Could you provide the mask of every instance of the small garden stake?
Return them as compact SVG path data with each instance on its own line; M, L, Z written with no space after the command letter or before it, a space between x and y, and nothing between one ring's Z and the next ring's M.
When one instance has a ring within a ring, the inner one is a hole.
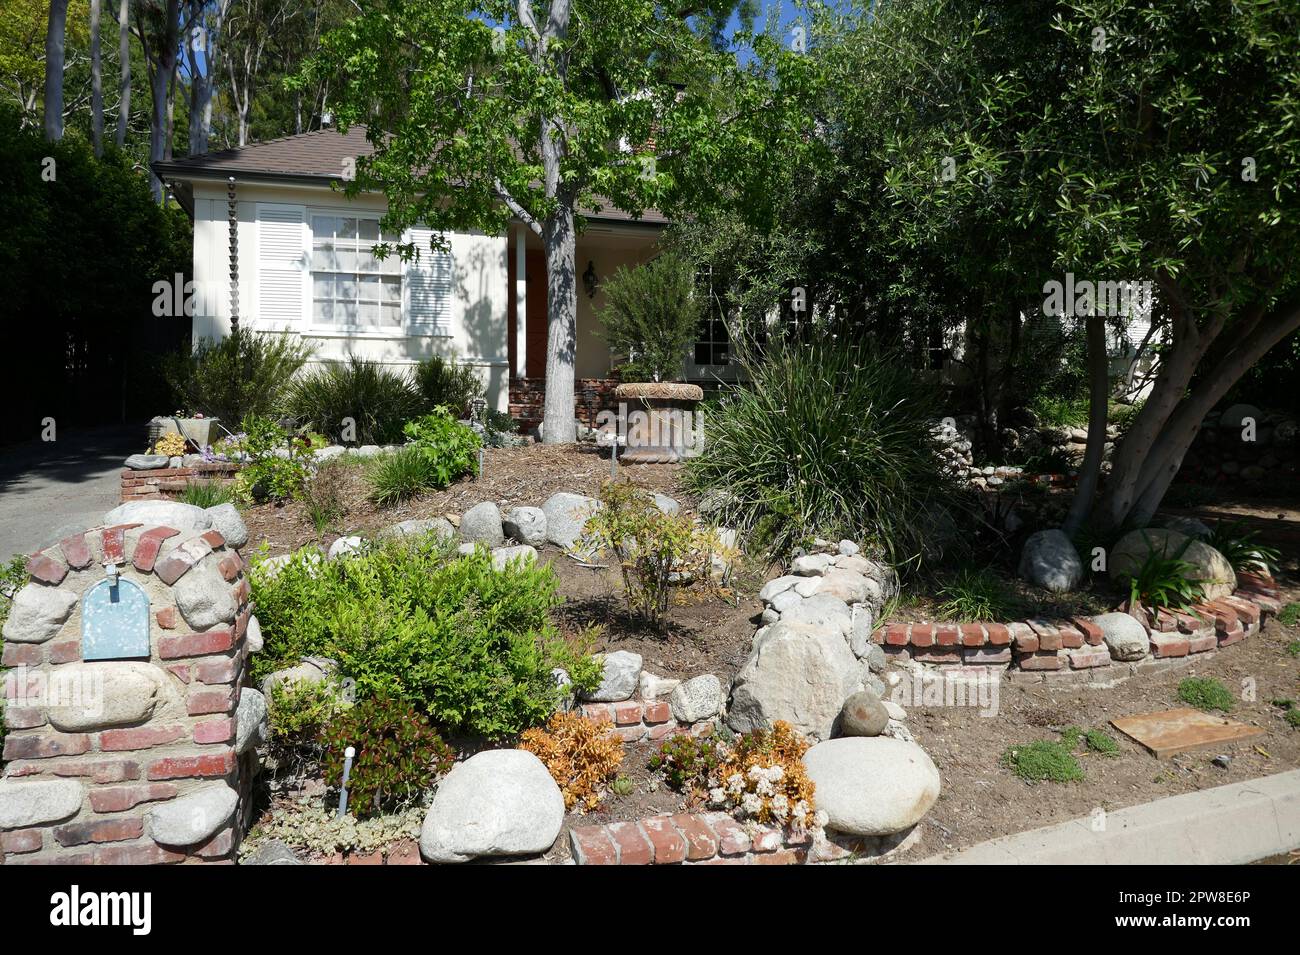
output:
M355 748L350 746L345 749L345 758L340 789L339 805L336 818L341 819L346 815L348 796L348 783L353 760L355 756Z

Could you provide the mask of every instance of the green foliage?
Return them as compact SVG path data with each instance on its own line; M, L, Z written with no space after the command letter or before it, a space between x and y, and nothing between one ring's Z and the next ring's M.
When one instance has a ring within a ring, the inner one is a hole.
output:
M1084 738L1090 750L1106 756L1117 756L1120 752L1119 745L1112 736L1099 729L1091 729L1086 732Z
M651 756L648 765L651 770L663 773L667 784L676 791L690 794L706 791L709 778L716 770L721 760L718 743L708 738L695 738L682 735L671 737L663 743L658 751Z
M185 488L177 499L181 502L204 508L235 502L239 496L230 484L219 481L188 481Z
M1071 744L1065 741L1040 740L1024 745L1007 747L1002 757L1002 764L1013 771L1020 778L1030 782L1049 781L1061 783L1084 780L1084 773L1072 751L1077 745L1077 741Z
M341 786L346 750L351 745L356 751L348 784L349 796L348 808L360 819L407 808L418 802L436 778L450 769L454 761L454 753L411 702L381 694L364 701L332 720L322 735L326 783L334 787Z
M13 556L8 562L0 565L0 624L4 623L8 617L13 596L29 581L29 575L26 567L27 561L23 555Z
M193 352L168 356L164 359L163 372L179 403L192 413L199 412L218 419L229 429L248 416L271 416L282 412L291 381L311 356L313 350L295 334L264 335L241 328L219 341L201 340Z
M1089 419L1089 401L1087 397L1063 397L1055 395L1039 394L1031 402L1029 407L1037 416L1041 424L1053 426L1075 426L1086 427Z
M463 476L476 470L480 438L475 431L452 418L447 409L440 407L431 414L407 423L404 430L409 443L394 453L381 456L374 461L369 473L372 499L382 506L388 506L429 491L443 488Z
M599 681L600 666L587 654L588 646L566 643L548 617L558 601L555 576L550 567L524 564L496 572L486 551L455 559L433 534L418 539L386 542L343 561L324 562L316 551L301 551L271 576L255 561L251 586L266 644L254 663L254 678L314 654L338 660L340 676L353 679L360 700L382 693L415 701L438 728L499 739L544 721L564 697L550 674L555 667L567 669L577 690L594 688Z
M157 351L179 347L190 327L187 317L154 317L155 283L192 278L191 224L179 206L160 207L150 196L147 178L128 156L109 145L103 158L95 159L88 142L73 131L57 144L44 140L39 124L24 129L20 116L8 105L0 105L0 169L7 170L0 194L0 216L7 226L0 262L5 314L15 318L6 325L6 353L22 358L8 363L5 414L0 421L0 444L37 437L42 419L53 417L61 430L78 421L143 420L173 405L157 367ZM40 74L44 75L44 35L49 3L36 5L40 27L31 50ZM69 94L69 124L89 113ZM11 104L17 91L9 85L6 66L0 64L5 99ZM10 4L6 3L0 28L0 48L6 27L12 26ZM68 15L69 37L74 33L73 14ZM67 77L79 67L69 58ZM116 57L104 54L105 66ZM39 98L39 81L31 91Z
M1235 701L1230 691L1218 679L1202 677L1190 677L1180 682L1177 692L1179 699L1188 704L1202 710L1209 711L1215 710L1225 712L1231 711L1235 705Z
M413 374L415 384L423 400L425 408L446 407L457 419L469 415L471 400L483 396L483 385L473 367L469 365L460 365L437 356L433 356L420 362L416 367Z
M660 509L651 495L630 482L609 481L602 485L599 497L601 505L587 520L581 549L594 553L609 550L619 562L627 604L632 613L656 625L661 623L668 606L674 583L704 585L711 581L711 557L722 548L715 530L695 527L691 519L683 514L670 515Z
M1289 726L1296 729L1300 729L1300 709L1293 708L1289 708L1284 717Z
M271 419L251 414L243 419L241 426L243 437L237 447L250 458L239 472L236 481L237 493L241 499L255 503L271 502L281 503L300 497L310 472L307 462L306 451L301 442L294 441Z
M403 431L408 441L407 447L414 449L425 462L428 486L434 489L440 489L476 469L480 439L472 429L459 423L445 407L438 407L431 413L406 424Z
M1284 627L1293 627L1300 626L1300 602L1290 602L1282 607L1278 615L1278 620Z
M1259 544L1256 539L1256 534L1247 530L1243 521L1226 522L1218 520L1212 528L1207 543L1224 555L1235 571L1271 575L1279 563L1281 555L1277 549Z
M275 683L268 698L268 752L272 760L292 773L317 764L321 755L320 738L325 727L348 706L338 686L332 682L289 681Z
M1142 564L1130 577L1130 607L1142 607L1154 612L1164 609L1181 610L1204 599L1204 583L1189 576L1197 569L1191 564L1181 559L1190 543L1186 542L1172 555L1152 546L1144 531L1143 537L1149 550Z
M687 260L671 252L662 254L649 262L631 267L620 267L603 283L604 303L598 314L606 340L614 354L627 357L619 368L623 381L674 381L681 376L687 349L695 339L702 310L695 289L694 269Z
M333 810L321 806L318 801L303 797L295 803L275 806L256 825L251 833L241 844L239 852L241 859L253 853L264 841L277 840L292 848L323 856L344 852L366 854L381 850L397 841L418 839L427 809L417 806L395 814L372 817L362 820L351 814L338 818Z
M293 415L303 424L307 423L333 440L351 444L387 444L399 441L405 423L425 410L422 395L408 374L395 372L376 362L351 356L344 362L331 362L309 372L295 380L288 396L288 405ZM346 419L351 419L355 429L348 429Z
M943 583L937 590L937 595L942 601L937 612L942 619L965 621L1003 620L1007 618L1008 595L1002 580L994 573L986 569L962 568L952 579Z
M807 343L771 341L761 355L746 356L749 384L730 393L704 422L704 453L688 461L685 480L700 494L715 490L726 500L719 522L746 530L765 529L775 550L784 551L807 536L861 540L876 544L900 564L919 555L931 539L936 513L945 512L954 497L939 468L930 430L937 416L936 389L908 367L904 359L826 335Z
M1286 647L1286 652L1293 657L1300 657L1300 640L1291 640Z

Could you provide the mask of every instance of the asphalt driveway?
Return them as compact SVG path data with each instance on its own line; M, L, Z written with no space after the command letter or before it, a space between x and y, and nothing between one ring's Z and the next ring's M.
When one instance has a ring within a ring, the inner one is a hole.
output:
M145 425L140 423L59 432L56 442L37 441L0 448L0 560L6 561L16 554L27 554L55 542L70 533L98 524L104 513L120 503L120 472L127 455L141 450L145 442Z

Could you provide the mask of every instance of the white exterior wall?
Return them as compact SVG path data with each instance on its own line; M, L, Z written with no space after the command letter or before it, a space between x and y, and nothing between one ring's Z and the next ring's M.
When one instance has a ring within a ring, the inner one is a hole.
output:
M476 233L458 233L450 235L453 279L449 334L408 334L405 329L365 332L312 329L304 322L287 330L300 336L316 347L313 364L355 356L403 370L432 355L474 366L485 385L489 407L507 411L509 387L507 308L508 304L507 238ZM194 339L226 337L230 328L229 238L225 184L194 182L194 279L197 291L192 326ZM386 207L382 196L364 196L352 201L328 189L304 186L239 183L237 189L239 228L239 313L242 326L260 331L283 333L286 325L259 323L259 282L257 203L283 203L342 213L383 212Z

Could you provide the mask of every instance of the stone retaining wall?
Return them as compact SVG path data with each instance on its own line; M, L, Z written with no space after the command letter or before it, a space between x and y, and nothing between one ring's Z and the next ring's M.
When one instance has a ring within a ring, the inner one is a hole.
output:
M29 559L30 582L18 593L3 631L7 728L4 775L0 782L0 861L6 863L135 864L232 861L243 828L255 755L240 705L250 613L246 563L218 531L126 524L75 534ZM126 617L148 638L143 647L118 641ZM108 576L107 563L118 569L120 583L91 592ZM113 658L85 660L85 648L98 646ZM91 624L88 643L83 641L83 609Z
M121 473L121 501L168 499L178 497L190 483L203 482L232 483L239 469L239 464L226 462L213 462L194 465L147 470L124 469Z
M682 734L696 737L710 735L714 729L715 720L709 719L694 723L680 723L673 718L668 700L629 700L620 702L608 703L583 703L580 707L581 714L587 719L600 724L610 724L615 735L624 742L659 741L674 735Z
M1148 633L1149 653L1142 661L1116 661L1106 646L1101 628L1088 616L1066 620L1039 618L1019 622L966 624L921 622L888 624L874 631L872 639L889 657L938 666L950 673L961 667L976 674L981 667L1007 668L1014 682L1113 682L1150 667L1152 662L1183 658L1228 646L1258 632L1265 617L1281 609L1276 582L1270 577L1242 573L1233 596L1192 606L1188 612L1161 612L1155 620L1138 620Z
M720 864L800 864L807 860L813 841L812 834L762 825L746 827L725 813L680 814L649 817L635 822L623 822L572 828L569 834L573 857L578 865Z

